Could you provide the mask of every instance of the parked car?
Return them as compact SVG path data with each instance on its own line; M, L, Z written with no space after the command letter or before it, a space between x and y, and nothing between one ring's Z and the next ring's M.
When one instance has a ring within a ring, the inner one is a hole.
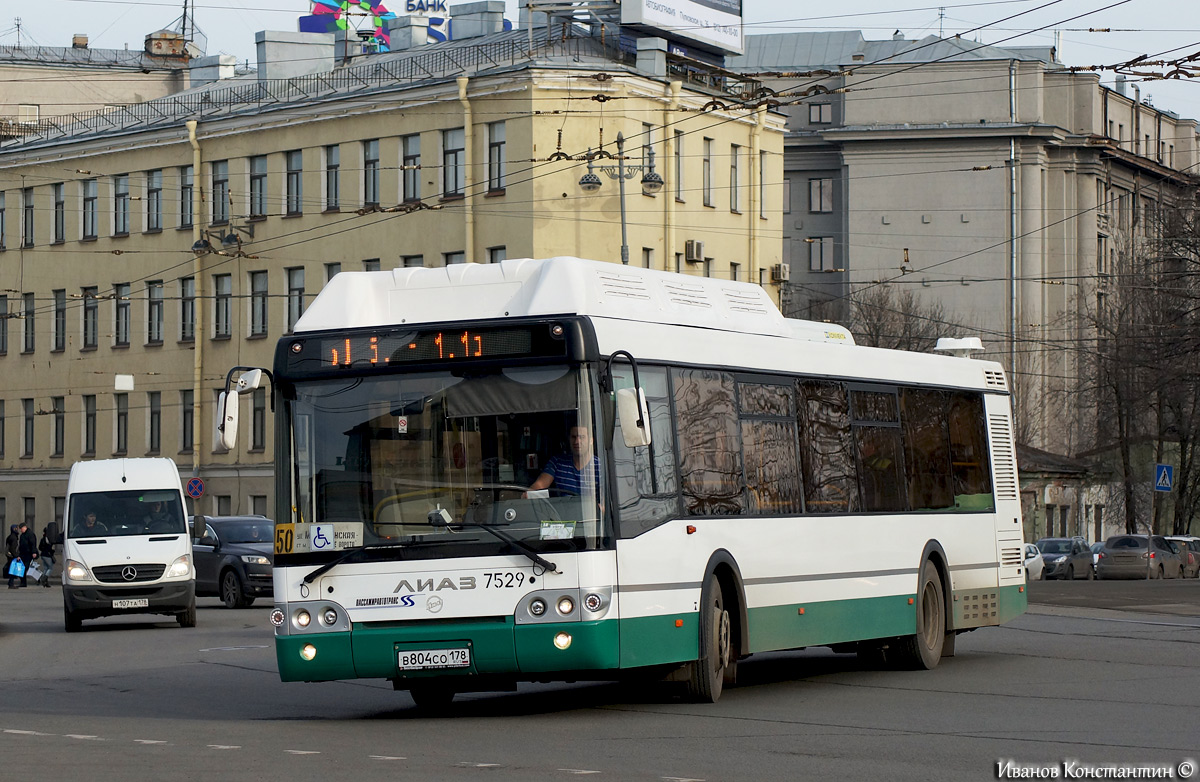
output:
M1045 567L1041 552L1035 544L1031 543L1024 544L1025 556L1024 563L1027 581L1042 580L1045 578L1044 573Z
M1072 538L1042 538L1035 543L1042 555L1045 566L1045 578L1052 578L1072 580L1081 577L1091 581L1095 576L1091 552L1083 538L1074 537Z
M196 574L196 595L218 595L228 608L250 606L257 597L271 597L273 593L272 569L273 561L273 522L264 516L245 516L211 517L197 516L193 524L205 523L204 531L197 530L193 546Z
M1200 578L1200 537L1190 536L1169 536L1167 540L1173 542L1180 550L1181 560L1183 565L1184 577Z
M1090 549L1093 557L1093 568L1095 568L1099 562L1100 554L1104 546L1104 541L1097 541L1090 545Z
M1172 578L1181 577L1183 568L1181 558L1168 540L1158 535L1150 536L1151 547L1148 551L1146 534L1122 534L1109 537L1105 542L1097 568L1097 575L1104 579L1127 578Z

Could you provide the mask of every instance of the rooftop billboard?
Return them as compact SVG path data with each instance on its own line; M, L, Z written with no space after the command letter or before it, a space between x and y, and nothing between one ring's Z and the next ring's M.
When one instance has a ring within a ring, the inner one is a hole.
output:
M624 0L621 6L621 24L662 31L667 37L688 40L701 46L732 54L743 54L742 0Z

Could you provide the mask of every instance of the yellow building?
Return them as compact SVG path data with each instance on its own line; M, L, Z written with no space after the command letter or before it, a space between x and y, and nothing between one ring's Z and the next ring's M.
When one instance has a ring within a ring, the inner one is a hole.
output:
M259 71L0 143L0 514L40 525L61 516L67 471L76 459L155 455L175 457L183 474L203 477L207 491L194 510L204 513L267 513L272 504L272 423L265 393L246 401L238 453L214 452L213 408L230 367L271 365L274 346L331 276L342 271L570 255L620 262L622 198L606 167L617 168L616 136L624 138L629 263L690 274L761 281L777 300L781 250L783 117L763 107L746 107L735 97L746 90L721 72L661 58L650 73L596 39L538 40L522 30L354 59L335 68L328 36L287 34L292 61L297 47L310 46L309 74L281 79L270 58L272 33L259 33ZM655 195L643 195L639 182L650 169L650 150L665 186ZM600 188L592 193L581 187L590 150Z

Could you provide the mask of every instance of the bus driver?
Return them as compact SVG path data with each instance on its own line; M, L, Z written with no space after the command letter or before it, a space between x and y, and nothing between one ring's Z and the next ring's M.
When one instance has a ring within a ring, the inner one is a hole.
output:
M590 434L585 426L572 426L569 431L569 442L571 453L554 456L547 462L542 472L530 487L530 491L546 489L553 485L557 489L565 493L577 495L583 494L585 490L594 493L599 482L599 461L593 452Z

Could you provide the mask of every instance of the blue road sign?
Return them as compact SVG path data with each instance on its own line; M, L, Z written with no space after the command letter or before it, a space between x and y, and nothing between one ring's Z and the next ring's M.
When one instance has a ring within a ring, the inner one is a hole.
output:
M1168 492L1172 491L1173 485L1173 466L1164 464L1157 464L1156 468L1155 491Z
M202 479L198 478L192 478L187 482L186 489L188 496L194 499L198 499L202 497L204 493L204 483Z

